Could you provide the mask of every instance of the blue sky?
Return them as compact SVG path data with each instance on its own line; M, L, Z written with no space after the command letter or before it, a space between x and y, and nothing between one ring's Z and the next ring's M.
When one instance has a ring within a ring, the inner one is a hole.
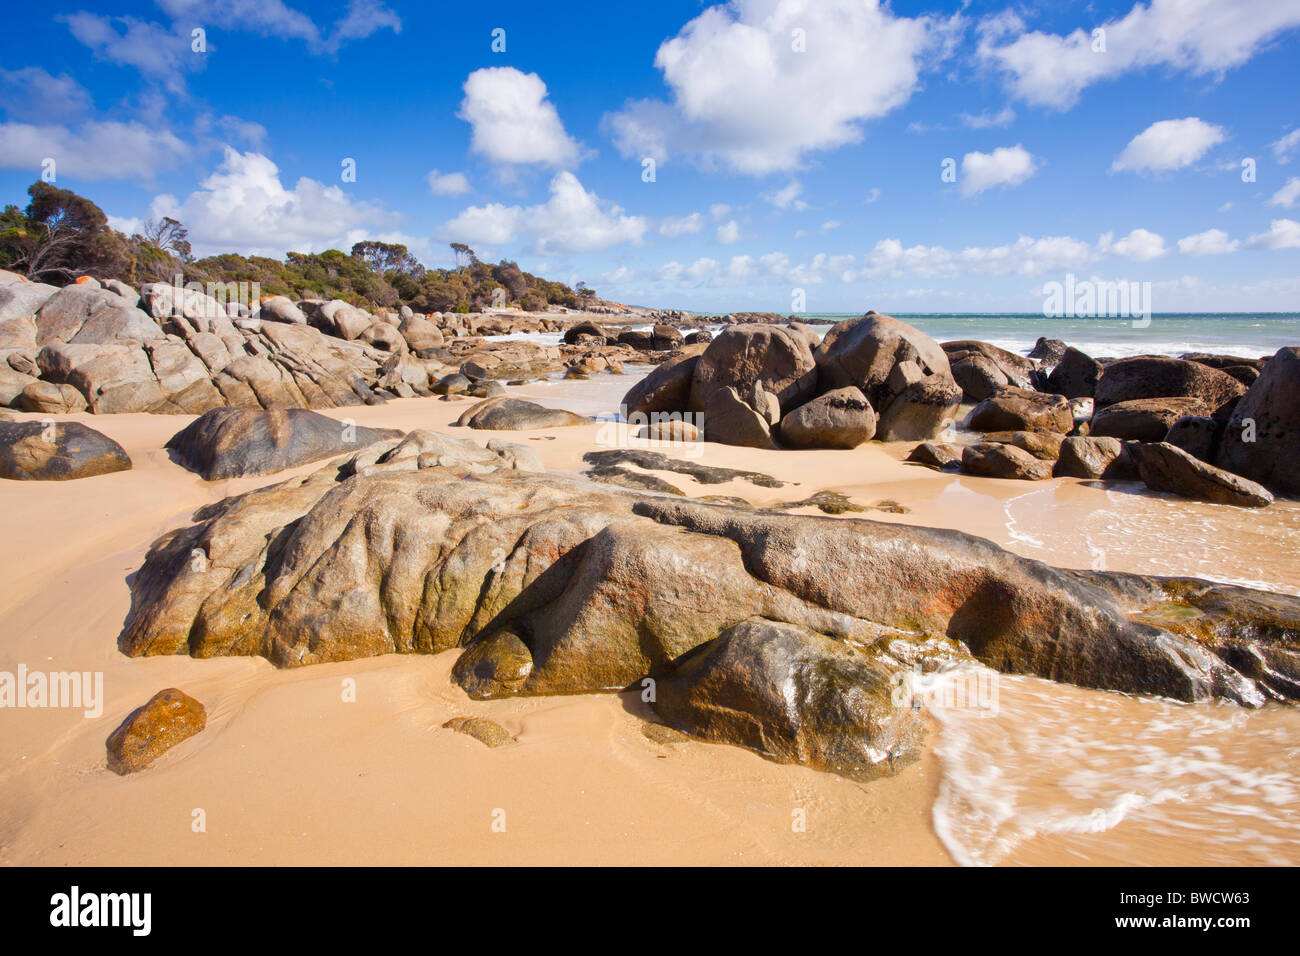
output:
M406 4L368 0L295 4L293 0L126 0L13 10L0 44L0 202L25 204L25 189L53 158L57 184L92 197L126 230L151 216L172 215L188 225L197 253L317 251L373 236L406 243L428 265L449 265L448 241L467 241L484 258L512 257L528 270L593 287L620 301L704 310L791 310L801 289L809 311L1038 311L1044 283L1076 277L1151 282L1155 311L1293 311L1300 299L1300 0L1153 0L1149 3L893 3L846 0L625 4ZM345 160L355 160L355 181L343 179Z

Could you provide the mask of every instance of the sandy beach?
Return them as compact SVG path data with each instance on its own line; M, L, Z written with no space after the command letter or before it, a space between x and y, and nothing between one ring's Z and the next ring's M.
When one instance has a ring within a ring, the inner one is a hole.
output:
M172 462L162 447L189 416L75 415L119 442L134 460L133 470L71 482L0 482L0 498L12 547L0 556L5 587L0 595L0 668L103 671L106 703L98 719L67 710L15 710L5 715L8 746L0 757L0 863L93 864L511 863L698 864L1205 863L1207 841L1159 838L1194 832L1227 793L1253 821L1254 839L1216 841L1212 855L1221 862L1297 862L1294 740L1300 720L1291 708L1175 704L1016 678L1001 681L999 717L931 714L924 758L894 777L866 784L764 759L740 748L696 742L655 744L640 732L649 713L634 693L473 701L448 678L455 651L427 657L398 655L284 671L259 658L123 657L115 644L131 599L127 582L153 540L206 503L318 469L320 462L265 477L206 482ZM1264 512L1177 500L1074 478L1025 483L944 474L901 462L907 444L789 453L704 443L701 461L763 472L798 485L774 490L740 482L707 486L664 472L690 495L731 494L764 506L834 489L863 504L897 501L907 513L867 512L870 519L956 529L989 538L1014 552L1067 567L1198 575L1296 593L1300 568L1294 544L1300 505L1280 501ZM104 739L126 713L168 685L180 687L206 704L207 731L179 745L147 773L118 778L104 766ZM327 412L360 425L433 429L483 442L497 436L533 445L548 469L579 473L582 454L594 448L600 424L495 435L451 426L470 403L417 398ZM633 376L599 376L590 381L511 388L511 395L585 412L614 408ZM516 737L519 746L495 750L440 726L459 715L490 717ZM1158 766L1190 738L1213 738L1201 768ZM1172 737L1149 740L1144 759L1125 751L1158 716L1181 725ZM972 785L977 753L998 754L1001 780ZM1053 713L1076 737L1072 748L1050 746ZM1042 719L1034 739L1015 739L1027 713Z

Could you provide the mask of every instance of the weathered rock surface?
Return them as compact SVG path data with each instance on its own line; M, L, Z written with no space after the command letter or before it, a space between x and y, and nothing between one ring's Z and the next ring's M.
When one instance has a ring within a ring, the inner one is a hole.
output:
M1015 445L990 442L981 442L965 447L962 456L962 470L968 474L986 477L1027 480L1042 480L1052 476L1053 466L1051 461L1046 461Z
M974 408L968 417L967 426L974 430L989 432L1014 431L1039 431L1066 434L1074 428L1073 415L1068 400L1059 395L1043 393L1009 386L996 388L993 394Z
M374 429L336 420L306 409L259 411L247 409L219 408L207 412L171 438L165 447L173 452L178 463L209 481L246 476L269 474L299 465L350 452L401 433L390 429Z
M427 653L492 641L505 631L516 637L473 651L476 692L542 694L618 690L664 669L735 625L757 617L865 646L932 633L958 642L990 667L1091 686L1196 700L1218 697L1254 705L1274 696L1300 697L1300 598L1198 581L1055 569L962 533L851 519L781 515L624 492L556 474L532 475L501 471L479 476L447 467L341 477L332 468L202 508L192 524L156 541L132 583L133 603L119 646L128 654L261 655L284 667L392 653ZM1226 662L1257 651L1270 665L1247 674ZM193 571L193 552L205 555L204 571ZM1187 610L1162 618L1173 602Z
M946 373L935 373L919 378L900 390L885 407L880 415L876 436L883 441L909 441L930 439L938 436L952 425L962 397L962 390Z
M1231 408L1232 403L1246 393L1246 386L1225 373L1196 362L1157 356L1141 356L1116 361L1107 366L1098 383L1095 395L1098 408L1133 400L1167 398L1195 398L1204 403L1212 415Z
M1181 449L1204 462L1214 464L1220 437L1224 430L1224 424L1208 416L1184 416L1177 419L1170 427L1164 441Z
M1046 390L1069 398L1094 397L1103 371L1102 365L1094 359L1077 349L1070 346L1046 379Z
M85 345L104 345L122 342L143 342L162 338L164 333L150 317L115 293L108 290L80 285L70 285L60 290L46 301L36 314L37 344L40 348L58 342Z
M963 448L959 445L950 443L930 442L923 442L915 447L907 456L906 461L921 464L931 468L946 471L954 471L959 469L961 465Z
M950 362L952 376L960 386L967 400L977 402L987 399L997 387L1008 385L1021 388L1031 388L1034 363L1023 357L986 342L967 340L959 340L941 344Z
M656 682L655 712L672 727L706 740L743 746L777 760L866 779L889 774L918 758L924 731L920 713L894 692L900 685L901 665L880 649L864 650L795 625L752 619L736 624L666 666Z
M118 443L97 431L77 422L0 421L0 478L15 480L71 480L127 470L133 466L127 454Z
M703 422L703 434L706 441L738 446L770 449L775 448L768 419L744 400L733 387L725 386L713 390L707 400Z
M753 325L726 328L707 345L694 365L688 410L704 411L713 392L718 388L731 387L743 395L756 385L775 395L781 408L795 408L815 396L818 383L817 365L805 339L793 330L776 326Z
M779 431L782 443L793 448L853 448L871 439L876 433L877 417L866 397L855 385L827 392L788 413L781 419Z
M1210 410L1201 399L1190 397L1169 397L1171 398L1136 399L1107 406L1098 410L1092 419L1090 435L1101 437L1110 437L1142 442L1158 442L1163 440L1176 420L1184 416L1203 416Z
M898 394L910 384L906 378L896 378L891 383L891 375L900 364L910 363L920 372L919 378L936 374L951 381L951 371L947 355L933 339L911 326L895 318L872 311L861 317L847 320L833 327L827 332L815 354L817 369L823 391L853 385L862 390L874 408L883 413Z
M206 728L206 710L200 702L175 688L168 688L158 693L145 704L131 713L106 740L108 768L121 776L146 769L159 757L168 750Z
M1072 477L1088 479L1117 478L1116 469L1112 467L1120 456L1125 444L1120 439L1112 437L1074 436L1063 439L1053 473L1056 477Z
M1165 442L1135 445L1131 450L1142 479L1151 490L1168 492L1193 499L1245 507L1264 507L1273 502L1273 496L1262 485L1209 464L1194 457L1182 449Z
M1055 461L1059 456L1064 438L1060 433L1015 431L1013 432L992 432L984 435L984 441L988 442L1012 445L1025 451L1040 459L1047 461Z
M1300 497L1300 348L1282 348L1269 360L1260 376L1237 406L1220 440L1215 462L1218 466L1262 484L1276 493L1290 497Z

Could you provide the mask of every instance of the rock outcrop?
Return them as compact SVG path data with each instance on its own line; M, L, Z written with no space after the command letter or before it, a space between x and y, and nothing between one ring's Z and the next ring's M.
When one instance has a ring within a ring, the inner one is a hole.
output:
M1262 484L1276 493L1294 498L1300 497L1300 347L1282 348L1268 361L1258 379L1237 406L1219 442L1215 463L1221 467Z

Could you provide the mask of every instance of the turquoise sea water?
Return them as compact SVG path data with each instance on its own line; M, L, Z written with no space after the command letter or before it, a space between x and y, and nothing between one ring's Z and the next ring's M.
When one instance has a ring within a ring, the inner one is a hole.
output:
M1136 327L1133 319L1109 318L1049 318L1036 314L892 313L898 318L918 328L940 342L961 339L980 339L1024 355L1040 336L1059 339L1095 357L1121 357L1142 354L1176 355L1186 352L1230 353L1251 357L1270 355L1285 346L1300 346L1300 312L1247 314L1201 313L1155 313L1144 327ZM809 313L804 319L843 320L851 315ZM815 326L821 334L827 326Z

